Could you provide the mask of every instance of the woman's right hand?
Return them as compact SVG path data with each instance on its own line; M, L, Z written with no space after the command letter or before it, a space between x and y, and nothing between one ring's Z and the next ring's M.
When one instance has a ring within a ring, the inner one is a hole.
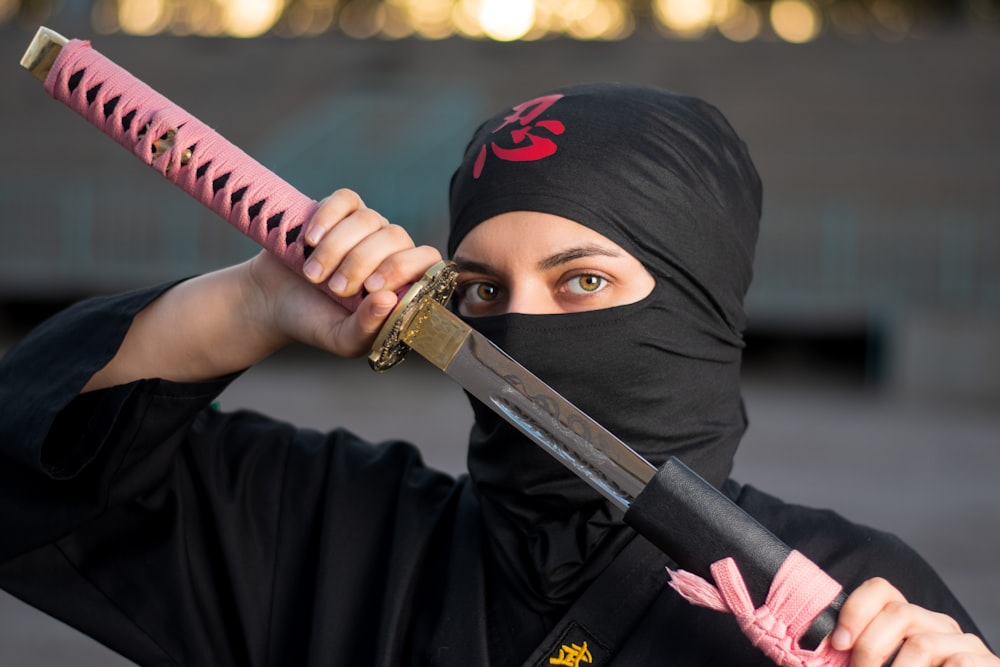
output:
M428 268L440 260L439 251L427 246L417 247L403 228L388 223L381 215L365 206L359 195L349 190L338 190L323 201L303 231L305 240L313 249L301 276L265 251L246 262L185 281L166 291L136 315L114 358L91 378L83 392L148 378L161 378L179 382L202 381L230 374L251 366L294 340L346 357L365 355L397 301L396 291L419 279ZM338 295L348 297L367 291L356 312L352 313L315 287L324 282Z
M397 293L420 278L425 270L441 259L440 252L429 246L416 246L404 228L391 224L375 210L367 208L357 193L343 188L324 199L303 231L305 242L313 249L299 276L268 252L261 252L245 266L255 293L258 322L279 343L295 340L347 358L368 353L377 334L397 303ZM351 313L315 287L324 283L336 295L346 297L367 293L356 312Z

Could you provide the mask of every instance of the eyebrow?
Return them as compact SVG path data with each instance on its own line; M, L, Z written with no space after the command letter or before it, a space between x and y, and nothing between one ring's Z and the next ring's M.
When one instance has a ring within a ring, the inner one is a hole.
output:
M548 270L573 261L578 259L596 256L601 256L617 258L621 256L621 252L614 249L605 247L597 244L586 244L579 246L575 246L549 256L538 262L537 267L541 270Z
M617 258L623 256L620 251L597 244L585 244L578 246L574 246L553 254L542 259L536 265L539 270L549 270L578 259L596 256ZM488 275L494 275L498 272L491 264L468 259L457 256L454 260L459 270Z

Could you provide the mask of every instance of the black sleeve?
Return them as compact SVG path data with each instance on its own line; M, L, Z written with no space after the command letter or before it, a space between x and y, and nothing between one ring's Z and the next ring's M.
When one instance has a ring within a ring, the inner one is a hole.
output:
M163 285L114 296L94 298L78 303L44 322L9 351L0 362L0 405L4 406L0 420L0 455L33 470L58 478L70 477L95 455L100 442L74 447L64 446L46 456L45 440L56 418L77 396L87 381L110 361L116 353L136 314L171 286ZM110 404L120 404L130 390L127 386L111 392ZM76 412L84 416L88 408L82 405Z
M80 302L44 322L0 359L0 489L0 587L86 631L123 622L122 610L84 572L83 561L103 552L118 555L129 542L129 525L115 526L105 518L120 512L125 498L155 487L158 479L163 479L164 462L171 454L169 433L181 433L188 422L223 389L228 380L179 386L152 379L80 395L82 386L115 355L135 315L170 286L162 286ZM148 640L119 631L117 641L127 651ZM162 405L161 418L145 419L154 404ZM108 532L102 536L86 536L95 529Z
M313 656L328 656L333 664L367 664L399 634L399 617L414 586L416 555L425 549L453 495L454 479L425 468L415 448L402 442L371 446L343 430L327 434L299 429L252 412L222 413L209 405L231 378L206 383L179 383L150 379L77 396L80 387L112 357L134 314L163 290L151 290L78 305L47 323L15 348L1 363L2 397L8 404L0 419L0 586L143 665L201 665L304 664Z

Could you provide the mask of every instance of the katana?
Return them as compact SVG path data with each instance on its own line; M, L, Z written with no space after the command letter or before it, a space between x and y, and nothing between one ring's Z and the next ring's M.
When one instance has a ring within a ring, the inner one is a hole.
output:
M711 581L710 565L727 557L735 560L755 606L763 604L775 575L792 550L738 506L675 457L656 468L608 430L595 422L446 308L458 275L453 263L441 261L405 292L375 341L368 362L379 373L396 366L412 348L549 453L624 513L624 520L681 567ZM309 253L299 233L318 205L173 103L80 40L69 40L46 28L40 28L20 63L57 99L65 103L127 149L297 271ZM797 643L804 649L813 649L833 630L844 595L842 591L813 621ZM361 298L343 299L321 286L346 309L355 311Z

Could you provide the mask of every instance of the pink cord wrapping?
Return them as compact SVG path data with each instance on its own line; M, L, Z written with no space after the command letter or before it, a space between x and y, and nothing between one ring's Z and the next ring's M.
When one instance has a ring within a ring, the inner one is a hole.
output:
M61 50L44 84L49 94L67 105L136 156L226 220L244 234L277 256L292 269L299 273L306 258L300 232L319 204L307 197L211 129L122 68L92 49L88 41L70 40ZM154 158L154 142L171 131L176 133L172 147ZM334 295L325 285L322 290L353 313L361 302L361 295L347 299ZM187 148L193 150L188 164L182 164L182 157Z
M748 638L780 667L846 667L849 663L849 653L832 649L827 638L813 651L798 648L797 638L805 632L818 614L828 606L841 591L841 586L801 553L792 551L775 576L764 605L756 610L734 559L728 558L713 563L710 569L716 585L690 572L667 570L671 577L670 585L691 603L735 615L737 623Z

